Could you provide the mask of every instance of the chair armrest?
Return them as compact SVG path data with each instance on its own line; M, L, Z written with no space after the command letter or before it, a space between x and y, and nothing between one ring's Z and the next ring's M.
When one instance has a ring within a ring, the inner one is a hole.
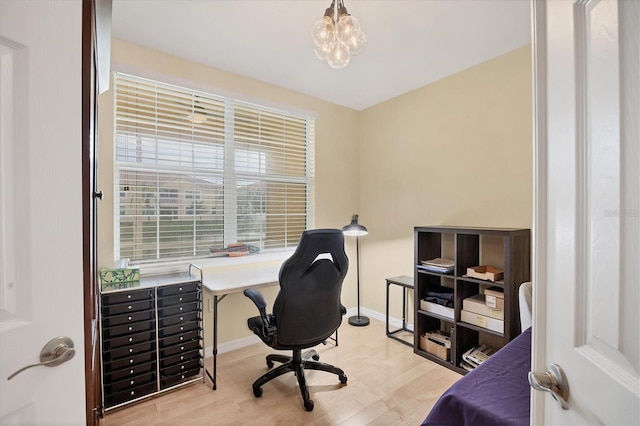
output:
M345 307L342 304L340 308L341 315L344 315L342 316L346 315L347 311Z
M266 312L266 308L267 304L266 300L262 294L258 291L254 289L247 289L243 291L243 294L251 300L252 300L258 309L262 320L264 329L262 333L266 336L271 334L275 331L275 327L271 324L270 319Z
M259 291L252 289L245 289L243 293L247 297L252 300L260 312L260 313L265 312L266 317L266 307L267 303L264 297Z

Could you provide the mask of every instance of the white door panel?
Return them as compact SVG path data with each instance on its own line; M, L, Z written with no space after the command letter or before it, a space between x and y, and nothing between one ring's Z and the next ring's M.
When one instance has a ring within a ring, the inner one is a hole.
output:
M533 370L545 371L550 363L558 364L565 372L569 387L568 410L564 410L545 394L533 392L533 424L640 424L640 298L639 294L640 260L640 187L639 96L640 2L633 0L555 0L535 2L537 91L536 240L537 251L536 280L543 289L534 299L537 317L534 321Z
M0 258L0 424L85 424L82 246L82 113L81 109L82 71L81 60L82 4L80 0L32 1L0 0L0 229L1 233ZM76 354L70 361L56 367L34 367L7 381L12 373L28 364L39 363L42 347L55 336L69 336L75 344Z

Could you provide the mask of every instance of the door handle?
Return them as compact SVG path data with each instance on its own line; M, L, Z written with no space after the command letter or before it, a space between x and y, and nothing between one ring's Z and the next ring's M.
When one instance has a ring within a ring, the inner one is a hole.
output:
M18 370L9 376L6 380L10 380L22 372L33 367L40 366L54 367L63 363L71 359L75 356L75 352L73 341L67 337L61 336L53 339L46 344L43 348L40 355L40 363L28 365Z
M528 374L528 380L531 387L535 390L546 392L549 392L554 399L559 403L563 410L568 410L569 408L567 402L569 395L569 389L566 377L563 371L558 365L551 363L549 366L549 370L543 373L535 373L530 371Z

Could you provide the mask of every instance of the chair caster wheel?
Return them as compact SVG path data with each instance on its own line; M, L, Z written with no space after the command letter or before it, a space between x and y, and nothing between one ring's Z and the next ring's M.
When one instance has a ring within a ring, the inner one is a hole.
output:
M339 376L340 383L342 384L346 384L347 382L347 376L345 375L341 375L343 376Z
M253 390L254 396L257 398L261 397L263 393L263 390L259 387L254 387Z
M318 354L316 354L312 356L312 359L316 361L319 361L320 357Z
M267 363L267 367L270 369L273 368L274 364L272 361L268 360L266 363Z
M314 407L314 404L312 400L309 400L304 402L304 407L306 411L312 411Z

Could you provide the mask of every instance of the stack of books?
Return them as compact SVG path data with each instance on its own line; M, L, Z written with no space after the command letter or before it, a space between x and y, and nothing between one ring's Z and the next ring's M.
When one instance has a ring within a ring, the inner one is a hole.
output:
M496 350L483 344L472 348L465 352L462 356L462 360L460 366L466 370L471 371L480 365L496 352Z
M417 266L425 270L433 272L446 274L454 272L455 263L452 259L440 258L433 258L435 259L426 260L419 262L422 264Z

